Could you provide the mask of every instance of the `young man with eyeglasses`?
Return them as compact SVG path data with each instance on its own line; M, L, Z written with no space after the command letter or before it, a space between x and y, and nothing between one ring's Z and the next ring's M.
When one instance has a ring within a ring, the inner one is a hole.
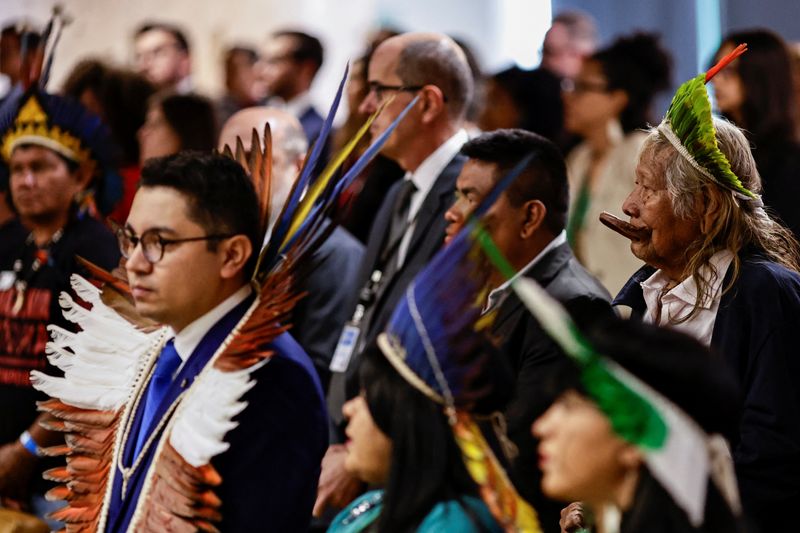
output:
M359 488L358 482L343 470L344 456L342 406L346 400L358 394L357 380L360 352L382 330L397 302L415 276L443 244L445 223L444 214L451 202L456 178L465 160L458 152L469 137L463 127L466 110L473 91L472 75L463 51L448 36L432 33L407 33L390 38L380 44L370 58L368 69L369 91L359 107L362 113L371 114L386 102L385 107L372 124L370 133L375 137L381 134L406 106L416 98L416 102L383 146L381 153L396 162L407 174L390 189L373 224L359 278L360 292L353 295L352 319L346 327L331 363L332 376L328 393L328 411L334 423L333 440L324 460L315 515L321 515L326 508L341 508L354 498Z
M167 327L153 369L133 391L121 422L126 430L117 444L119 452L108 482L113 486L106 502L105 531L114 532L139 527L153 517L155 503L162 506L179 521L194 523L181 505L158 499L152 489L158 477L164 478L165 443L175 444L176 427L191 395L217 395L223 403L227 393L209 385L211 368L247 322L256 299L264 296L255 292L250 282L260 246L258 205L254 186L237 162L221 156L188 152L150 160L143 168L141 181L126 225L118 231L120 250L127 259L125 267L137 313ZM320 384L309 357L288 333L278 333L269 343L253 342L253 354L271 352L270 358L250 371L249 382L242 395L236 396L227 428L216 436L225 450L212 455L211 463L221 478L221 485L210 488L222 503L218 514L205 516L223 531L260 531L301 532L307 528L318 480L320 460L327 443L327 421ZM202 424L212 423L213 417L204 415Z

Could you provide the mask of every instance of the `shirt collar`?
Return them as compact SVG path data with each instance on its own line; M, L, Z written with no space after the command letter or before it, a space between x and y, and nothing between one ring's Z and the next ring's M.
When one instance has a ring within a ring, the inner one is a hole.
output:
M545 255L555 248L567 242L566 231L562 230L558 235L545 246L539 254L512 277L496 288L489 293L487 300L486 310L491 309L498 305L508 291L512 283L513 283L532 269L536 264L540 262Z
M285 109L294 116L299 119L308 109L312 107L312 102L310 94L308 91L304 91L285 103Z
M180 331L175 337L174 346L182 362L185 362L197 347L202 339L211 327L230 311L246 299L252 291L249 284L246 284L215 307L191 323Z
M414 172L410 172L406 174L405 179L410 179L416 187L415 198L425 198L438 177L450 161L457 155L461 148L469 139L467 132L463 129L459 129L456 133L442 144L424 160ZM409 214L412 218L416 210L412 200L412 205ZM419 205L415 207L419 209Z
M710 284L710 289L703 301L696 304L703 309L711 309L715 301L719 299L721 292L721 287L728 268L733 258L733 253L728 250L720 250L709 259L708 264L703 265L699 271L700 276ZM670 281L660 268L648 278L641 283L643 294L649 310L658 307L658 298L660 294ZM694 307L698 297L698 290L693 276L689 276L680 283L671 289L662 297L662 301L672 299L676 299Z

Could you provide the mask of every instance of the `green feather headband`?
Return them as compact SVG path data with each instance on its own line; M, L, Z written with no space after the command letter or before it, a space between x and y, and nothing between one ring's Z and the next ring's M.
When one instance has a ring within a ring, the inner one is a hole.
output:
M731 169L729 161L719 148L713 123L711 107L705 86L719 71L747 50L747 44L741 44L722 59L706 73L702 73L682 84L676 92L664 119L657 129L693 167L708 179L732 191L738 199L755 202L756 207L763 206L760 196L747 189Z

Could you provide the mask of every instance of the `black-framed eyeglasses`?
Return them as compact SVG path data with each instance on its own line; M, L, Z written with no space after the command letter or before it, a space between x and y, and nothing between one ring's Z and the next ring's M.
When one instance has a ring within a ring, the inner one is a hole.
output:
M145 231L141 236L136 236L134 232L128 228L120 228L116 231L121 254L127 259L132 255L136 247L141 243L142 247L142 252L145 258L149 263L154 264L163 258L165 247L169 245L189 242L222 239L228 238L234 236L234 234L216 234L194 237L174 239L165 238L158 233L159 230L155 228Z
M561 81L561 89L565 92L581 93L590 92L595 92L604 93L609 91L608 86L602 82L591 82L583 80L575 80L566 78Z
M409 86L397 85L385 85L374 81L368 83L368 94L374 93L377 99L382 101L386 95L387 92L416 92L422 89L424 85Z

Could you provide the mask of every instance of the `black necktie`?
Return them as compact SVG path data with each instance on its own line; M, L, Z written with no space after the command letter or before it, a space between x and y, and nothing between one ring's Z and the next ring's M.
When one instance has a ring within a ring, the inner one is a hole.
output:
M400 243L409 225L408 219L411 201L412 196L417 189L414 183L409 179L404 179L394 203L388 237L384 243L384 251L385 264L381 265L384 267L384 279L388 279L389 274L393 274L397 269L399 265L399 253Z

